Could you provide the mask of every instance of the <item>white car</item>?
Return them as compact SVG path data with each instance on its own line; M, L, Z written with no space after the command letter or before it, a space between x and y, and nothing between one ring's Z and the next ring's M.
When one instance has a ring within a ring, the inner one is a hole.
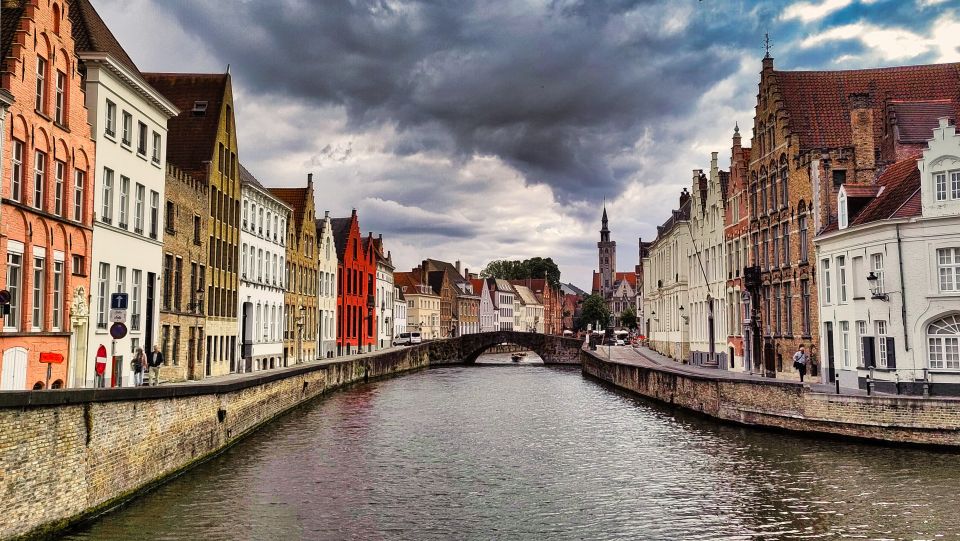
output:
M617 339L615 343L616 346L623 346L625 345L625 341L621 339Z

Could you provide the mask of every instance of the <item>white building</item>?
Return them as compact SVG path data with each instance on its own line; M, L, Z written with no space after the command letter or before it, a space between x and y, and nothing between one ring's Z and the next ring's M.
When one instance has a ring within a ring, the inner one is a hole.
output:
M838 226L830 226L815 239L820 275L821 356L825 381L837 374L843 387L865 387L869 377L878 391L921 394L930 389L933 395L960 395L960 197L960 136L946 118L942 118L920 160L909 158L889 166L872 185L843 184L837 199Z
M319 261L318 272L318 311L317 354L318 358L333 358L337 352L336 341L338 260L329 211L325 211L324 218L316 220Z
M532 332L543 333L544 325L544 307L538 300L534 292L528 287L521 285L513 285L522 306L522 312L519 318L519 326L514 329L525 332Z
M643 260L643 292L646 335L652 348L663 354L684 362L688 359L689 349L688 273L689 268L686 257L690 250L690 236L687 224L690 212L690 198L685 189L680 198L680 209L672 211L671 217L662 225L658 227L658 236L649 246L648 257Z
M727 261L725 256L724 197L718 162L718 152L712 152L709 176L700 170L694 170L690 214L691 243L687 253L689 302L690 364L723 368L728 367L727 353L726 298Z
M395 285L394 290L393 326L393 336L396 337L403 333L408 332L407 325L407 303L402 291L401 288Z
M241 345L241 362L238 366L238 372L248 372L280 367L283 363L283 336L285 317L284 293L285 259L284 235L270 235L269 231L243 227L240 232L240 270L238 294L238 333ZM246 168L240 165L240 178L243 215L266 212L268 225L272 215L280 223L288 223L292 212L291 207L272 195Z
M382 234L374 240L374 245L376 261L376 278L375 282L376 300L376 325L377 341L375 345L376 349L383 349L391 346L393 341L393 328L392 323L394 304L394 281L393 276L394 268L390 252L384 253Z
M498 311L495 310L491 295L491 291L487 284L485 279L471 279L474 290L480 297L479 319L480 325L479 332L493 332L499 329L498 320Z
M496 320L499 330L514 330L515 295L512 285L506 280L501 279L487 278L487 285L491 290L491 295L493 299L495 311L498 311Z
M105 376L105 386L132 386L133 378L130 363L132 353L141 348L148 352L159 342L158 331L160 300L156 294L162 272L164 229L159 224L165 211L169 221L175 208L161 209L160 202L164 200L165 183L167 120L180 113L176 107L146 82L137 68L128 57L118 58L121 50L114 40L104 51L88 51L77 53L85 68L85 103L97 152L94 182L94 218L91 271L91 324L89 328L86 366L77 370L75 385L93 387L95 353L102 344L109 353ZM111 338L110 302L112 293L128 293L127 334L122 340ZM91 46L96 49L99 43L91 40ZM170 302L181 302L178 296Z

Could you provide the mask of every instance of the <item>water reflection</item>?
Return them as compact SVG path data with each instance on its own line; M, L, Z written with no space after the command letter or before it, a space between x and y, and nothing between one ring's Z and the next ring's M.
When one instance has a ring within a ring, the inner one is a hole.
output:
M522 365L437 369L350 389L288 415L211 461L73 535L73 539L458 539L773 539L858 538L925 539L957 536L955 496L960 485L956 455L821 441L716 424L631 397L583 377L575 370Z

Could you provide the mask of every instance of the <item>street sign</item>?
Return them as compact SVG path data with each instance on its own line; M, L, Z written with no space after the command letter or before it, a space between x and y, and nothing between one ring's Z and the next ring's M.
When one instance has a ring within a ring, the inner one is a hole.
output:
M39 360L40 363L57 364L61 364L64 360L63 355L59 353L49 352L41 352Z
M112 293L111 296L111 309L118 310L126 310L128 306L128 293Z
M109 315L109 321L113 323L125 323L127 318L127 310L123 309L111 309Z
M116 322L111 325L110 330L110 335L115 339L120 339L124 338L127 334L127 329L126 325L122 322Z

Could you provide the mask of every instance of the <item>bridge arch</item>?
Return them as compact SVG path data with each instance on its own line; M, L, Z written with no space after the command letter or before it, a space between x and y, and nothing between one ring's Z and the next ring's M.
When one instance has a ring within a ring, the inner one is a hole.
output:
M538 355L543 360L544 364L579 364L579 354L582 344L580 340L573 338L537 333L510 331L497 331L485 333L469 334L454 339L460 342L459 346L462 362L470 364L475 363L478 357L491 347L501 344L514 344L532 351Z

